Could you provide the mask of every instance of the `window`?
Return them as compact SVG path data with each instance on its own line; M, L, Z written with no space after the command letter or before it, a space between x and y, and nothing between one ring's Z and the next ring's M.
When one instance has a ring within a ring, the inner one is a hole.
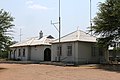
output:
M21 55L21 49L19 49L19 50L18 54L19 52L18 57L22 56Z
M72 45L68 45L70 46L67 46L67 56L72 56Z
M10 50L10 56L13 52L13 50Z
M23 49L23 57L25 57L25 49Z
M95 57L97 53L98 55L99 52L99 48L95 46L92 46L92 49L91 56Z
M62 48L63 47L59 46L57 48L57 56L61 56L62 54Z
M93 45L92 48L91 56L95 56L95 47Z
M104 56L102 49L99 49L99 56Z

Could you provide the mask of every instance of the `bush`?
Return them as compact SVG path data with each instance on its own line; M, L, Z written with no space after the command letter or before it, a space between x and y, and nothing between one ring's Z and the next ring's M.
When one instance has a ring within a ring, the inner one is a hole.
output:
M8 58L8 52L6 51L0 53L0 58Z

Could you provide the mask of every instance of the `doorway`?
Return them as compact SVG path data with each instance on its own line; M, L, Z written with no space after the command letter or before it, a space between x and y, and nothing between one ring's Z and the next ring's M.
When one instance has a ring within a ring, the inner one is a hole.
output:
M44 61L51 61L51 49L47 48L44 50Z

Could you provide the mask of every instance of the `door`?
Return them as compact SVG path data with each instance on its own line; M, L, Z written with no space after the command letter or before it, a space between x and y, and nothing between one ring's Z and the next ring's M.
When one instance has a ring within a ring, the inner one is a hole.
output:
M44 50L44 61L51 61L51 49L47 48Z

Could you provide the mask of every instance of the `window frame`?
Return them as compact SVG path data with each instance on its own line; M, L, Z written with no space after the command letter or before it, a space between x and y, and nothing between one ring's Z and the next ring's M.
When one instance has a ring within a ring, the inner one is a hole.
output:
M98 52L99 55L99 48L97 46L93 45L91 48L91 55L92 57L96 57Z
M67 56L72 56L72 44L68 44L70 45L67 45Z
M23 55L21 56L25 57L26 56L25 53L25 47L23 50Z
M57 48L57 56L62 56L62 45L58 45ZM60 54L60 50L61 48L61 52Z

